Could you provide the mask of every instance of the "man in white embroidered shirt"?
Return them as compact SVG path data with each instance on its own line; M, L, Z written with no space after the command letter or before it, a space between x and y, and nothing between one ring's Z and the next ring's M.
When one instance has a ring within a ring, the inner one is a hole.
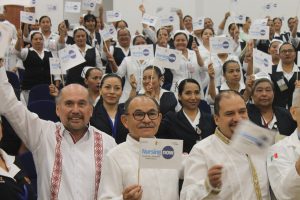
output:
M296 88L293 94L292 106L290 110L293 118L297 123L297 129L289 136L280 141L272 146L269 151L269 155L267 161L267 167L268 175L271 187L275 196L279 200L295 200L300 198L300 131L300 88Z
M248 118L246 106L244 99L237 92L229 90L230 91L223 91L216 96L214 108L215 110L215 120L217 127L214 134L201 141L194 146L185 163L184 178L183 187L181 191L181 200L223 199L240 200L265 200L270 199L269 186L266 169L265 157L251 155L251 157L234 149L229 145L230 140L239 121Z
M125 114L121 117L122 122L129 131L125 143L120 144L109 152L105 158L102 172L101 183L99 191L100 200L110 200L108 199L123 200L179 200L178 187L179 174L178 170L170 169L141 169L139 174L139 140L141 137L146 138L153 138L157 132L161 119L161 113L159 113L159 106L155 99L147 96L137 96L129 99L125 104Z
M68 85L62 89L57 99L56 106L57 104L56 112L62 122L56 123L40 119L36 114L32 113L17 100L11 86L8 82L4 67L0 66L0 93L1 99L0 110L0 114L5 116L24 143L32 153L35 162L38 178L37 182L38 186L38 199L49 199L53 200L62 199L76 199L80 200L85 199L96 199L101 175L102 158L107 151L116 145L113 138L89 125L89 120L92 114L92 104L89 98L88 91L82 86L75 84Z

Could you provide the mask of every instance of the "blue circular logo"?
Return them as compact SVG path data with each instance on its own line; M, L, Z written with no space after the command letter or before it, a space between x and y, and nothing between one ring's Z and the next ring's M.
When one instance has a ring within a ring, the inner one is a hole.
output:
M169 19L170 22L173 22L174 21L174 17L172 16L170 16Z
M266 31L265 30L261 30L260 33L263 37L266 33Z
M76 10L78 9L78 6L76 5L74 5L73 9Z
M144 49L143 51L143 55L146 56L148 56L150 53L148 49Z
M200 25L204 24L203 23L202 20L199 20L198 23Z
M31 2L33 5L36 4L36 0L32 0Z
M115 17L119 17L119 13L117 11L115 14Z
M163 158L167 159L171 159L174 155L174 149L170 146L165 146L162 150L162 154Z
M90 7L93 8L94 7L94 3L90 3Z
M243 19L243 15L239 15L238 19L241 20Z
M262 61L265 61L263 62L265 67L268 67L269 62L268 61L266 58Z
M33 17L32 16L28 16L28 20L31 21L33 20Z
M114 32L113 28L110 28L109 31L110 34L113 34Z
M224 41L223 44L223 48L225 49L229 48L229 42L228 41Z
M69 53L69 54L72 59L76 58L76 54L74 50L70 50Z
M277 8L277 3L274 3L273 6L275 8Z
M271 5L270 7L270 4L267 4L266 7L266 9L270 9Z
M149 21L151 23L155 22L153 21L155 20L151 18Z
M176 61L176 56L174 54L170 54L168 59L170 63L171 62L172 63Z

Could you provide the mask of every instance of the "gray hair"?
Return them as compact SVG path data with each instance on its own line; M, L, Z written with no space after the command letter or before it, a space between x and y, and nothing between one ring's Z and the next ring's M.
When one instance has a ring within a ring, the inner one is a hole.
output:
M294 92L293 93L292 106L295 107L300 106L300 88L295 88Z

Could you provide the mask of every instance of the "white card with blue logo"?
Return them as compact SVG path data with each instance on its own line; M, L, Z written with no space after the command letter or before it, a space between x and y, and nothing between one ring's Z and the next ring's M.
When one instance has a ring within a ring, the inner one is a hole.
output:
M67 1L66 0L65 5L64 11L67 13L80 13L81 11L81 2L75 2Z
M269 147L274 143L276 132L265 128L260 127L253 123L247 120L246 120L239 122L238 126L237 126L231 139L230 145L236 150L242 153L256 155L262 154L267 152Z
M206 18L202 17L201 17L197 18L197 19L193 21L193 30L202 30L204 27L204 19Z
M149 15L150 14L145 13L142 18L142 19L141 23L144 24L146 24L150 26L155 26L158 20L158 17Z
M182 58L182 52L177 50L165 48L157 46L156 47L156 48L154 60L153 65L156 66L163 68L167 68L177 70L179 69L181 60Z
M160 19L160 27L164 26L168 26L176 24L175 23L175 16L173 15L169 15L165 16L161 16Z
M131 47L130 46L130 51L132 59L135 60L140 60L153 59L154 57L153 45L136 45Z
M233 53L234 47L232 38L228 37L210 37L210 49L212 53Z
M269 26L261 25L252 25L249 30L249 38L253 39L268 40L269 38Z
M74 45L69 45L65 47L65 48L58 51L58 54L59 56L62 69L62 70L67 71L67 70L72 68L84 62L85 62L85 60L81 53L80 53L78 48Z
M106 41L112 39L116 37L116 30L114 26L112 25L114 24L109 24L111 25L106 25L103 30L100 30L100 33L104 41Z
M107 22L114 22L122 20L122 16L120 12L119 11L115 11L114 10L110 11L106 11L106 18Z
M61 75L62 73L62 71L60 63L60 59L58 58L49 58L50 68L50 74L55 75Z
M254 68L260 69L258 70L261 72L265 72L263 73L271 74L272 72L272 59L271 55L270 55L255 48L254 50L253 48L253 64Z
M232 21L237 24L245 24L246 22L246 16L242 14L236 14L232 16Z
M95 10L96 6L96 0L82 0L82 10L93 11Z
M267 24L268 18L264 18L260 19L254 19L252 23L252 26L259 25L267 26Z
M20 11L20 20L22 23L31 24L35 24L36 16L35 18L35 13L28 12L22 11Z
M168 169L180 169L182 165L182 160L183 142L184 141L180 140L160 139L154 138L140 138L140 168L145 168Z

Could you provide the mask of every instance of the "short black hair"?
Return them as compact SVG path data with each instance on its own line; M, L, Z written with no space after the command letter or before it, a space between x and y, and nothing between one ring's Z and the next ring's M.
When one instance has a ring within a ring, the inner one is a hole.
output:
M244 99L240 93L234 90L223 90L217 95L216 95L214 103L214 111L215 115L219 115L220 109L220 104L221 100L225 97L232 96L239 96L243 101Z
M103 72L100 68L96 67L92 67L88 69L85 74L85 78L87 79L89 77L92 70L97 70L103 73Z
M146 38L142 35L138 35L134 37L133 41L133 45L135 45L135 43L137 39L137 38L141 38L145 40L146 44L147 43Z
M105 74L102 78L100 83L100 87L101 89L106 79L111 78L116 78L120 81L122 89L123 89L122 79L119 75L112 73L108 73L110 74Z
M37 34L39 34L43 37L41 32L37 31L33 32L30 36L30 40L32 41L33 37Z
M138 94L138 95L131 97L130 96L126 102L125 101L124 108L124 112L125 114L128 113L128 109L133 99L143 97L151 99L155 104L157 108L158 112L160 112L160 107L158 103L155 98L142 94Z
M193 19L190 15L185 15L183 18L183 22L186 18L190 18Z
M195 79L189 78L182 80L178 86L178 95L182 95L184 88L187 83L192 83L196 84L199 88L200 91L201 89L200 85Z

